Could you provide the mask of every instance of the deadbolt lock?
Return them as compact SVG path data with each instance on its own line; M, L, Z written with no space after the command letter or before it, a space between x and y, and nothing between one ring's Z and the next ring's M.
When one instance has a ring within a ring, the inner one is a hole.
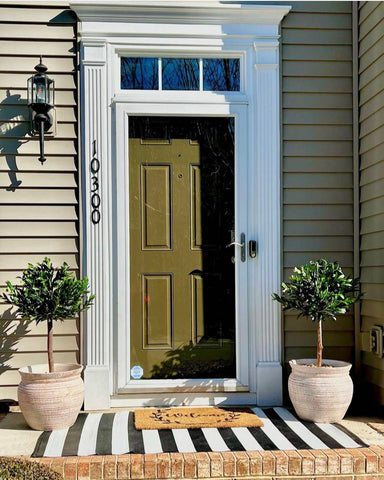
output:
M250 258L255 258L257 253L257 242L254 240L250 240L249 243L249 254Z

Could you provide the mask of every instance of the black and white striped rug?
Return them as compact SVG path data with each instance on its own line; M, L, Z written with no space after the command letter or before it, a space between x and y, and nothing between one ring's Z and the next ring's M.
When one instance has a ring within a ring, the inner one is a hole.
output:
M73 426L68 429L42 433L38 440L32 457L43 457L78 456L136 453L191 452L228 451L317 449L340 448L356 448L366 446L360 439L340 425L334 424L321 424L302 421L285 408L276 407L267 409L251 408L263 421L264 427L209 428L158 430L135 430L133 412L127 411L120 411L116 413L97 413L91 414L81 413Z

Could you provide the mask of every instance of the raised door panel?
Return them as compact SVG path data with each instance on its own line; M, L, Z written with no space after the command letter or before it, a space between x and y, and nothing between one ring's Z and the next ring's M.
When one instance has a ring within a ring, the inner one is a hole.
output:
M143 342L143 348L148 349L155 349L164 348L168 349L172 347L172 315L173 311L172 302L172 275L142 275L142 320Z
M171 249L171 165L149 165L141 164L141 190L140 195L141 211L142 249L167 250Z

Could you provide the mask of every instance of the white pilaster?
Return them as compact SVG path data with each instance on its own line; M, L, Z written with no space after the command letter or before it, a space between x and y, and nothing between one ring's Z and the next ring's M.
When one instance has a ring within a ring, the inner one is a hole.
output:
M255 281L256 287L253 306L256 318L256 339L257 345L256 376L257 405L278 405L282 403L281 333L281 318L279 304L272 301L271 294L280 290L281 256L280 236L281 218L280 187L281 170L280 165L280 103L279 80L279 44L277 40L270 40L261 40L255 43L256 60L255 67L255 104L256 126L255 136L256 160L256 207L255 212L258 229L258 253L255 268Z
M110 377L109 373L110 355L110 322L111 318L110 305L111 280L109 259L110 245L108 222L110 217L109 211L110 205L109 198L110 180L107 144L107 117L106 80L106 45L103 41L82 42L82 126L83 130L82 161L82 193L84 240L84 250L83 267L84 275L88 276L91 290L96 296L94 303L85 316L85 370L84 374L85 386L85 409L110 408Z

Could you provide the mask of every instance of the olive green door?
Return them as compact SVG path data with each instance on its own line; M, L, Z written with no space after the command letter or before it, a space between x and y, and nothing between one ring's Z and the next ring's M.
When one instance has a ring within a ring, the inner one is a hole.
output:
M234 226L234 163L233 118L192 118L130 117L129 162L130 287L131 304L130 321L130 366L143 368L142 378L232 378L236 377L235 350L235 273L232 248L226 248L232 241Z

